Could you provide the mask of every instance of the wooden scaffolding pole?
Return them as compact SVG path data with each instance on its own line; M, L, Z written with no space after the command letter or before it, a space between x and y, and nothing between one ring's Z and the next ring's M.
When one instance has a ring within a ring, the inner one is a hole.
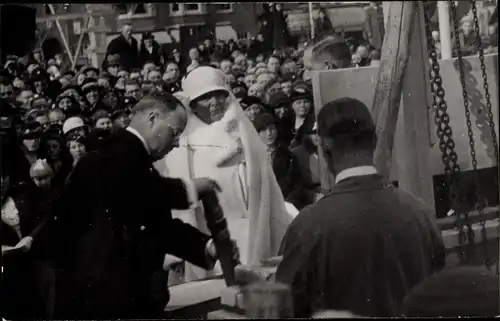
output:
M401 98L403 79L409 56L409 45L416 5L415 1L409 2L398 1L389 3L387 28L382 48L382 56L376 88L373 106L373 115L377 130L378 141L374 157L374 161L377 168L384 177L389 178L392 158L393 145Z
M56 25L61 37L71 63L73 66L73 58L69 45L62 28L59 20L56 19L55 21ZM48 6L52 14L52 15L56 16L56 13L53 5L52 4L48 4Z
M397 166L398 181L401 188L421 199L433 209L434 203L432 176L428 166L431 143L429 134L430 118L428 107L430 102L429 69L423 14L423 4L417 1L407 2L390 2L386 35L382 49L382 59L374 98L373 113L377 128L378 141L374 157L374 161L381 174L389 178L391 166ZM402 137L398 137L402 143L397 146L397 155L395 163L392 162L395 134L397 126L401 126ZM403 110L400 114L400 105L403 101Z

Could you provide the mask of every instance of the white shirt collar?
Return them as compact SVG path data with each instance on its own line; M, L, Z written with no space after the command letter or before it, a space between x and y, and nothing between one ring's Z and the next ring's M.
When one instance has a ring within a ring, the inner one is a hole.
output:
M136 136L142 143L148 154L150 154L150 151L148 146L144 138L140 135L138 131L132 127L129 126L125 129L129 132Z
M342 181L348 178L354 177L361 176L373 175L378 173L377 169L373 166L357 166L359 167L354 167L346 169L342 171L336 176L335 180L335 184L337 184Z

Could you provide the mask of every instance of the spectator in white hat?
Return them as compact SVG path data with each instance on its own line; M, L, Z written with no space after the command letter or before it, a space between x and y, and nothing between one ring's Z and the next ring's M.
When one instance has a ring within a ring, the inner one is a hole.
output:
M83 136L87 134L86 126L82 118L78 117L74 116L76 117L71 117L66 120L63 125L63 135L68 136L72 133L77 131L81 133Z
M169 153L161 165L165 166L164 176L190 178L208 176L219 183L223 191L219 196L220 202L228 223L230 234L237 242L241 255L242 264L260 264L261 260L277 255L281 240L292 216L288 215L282 193L277 183L265 148L254 127L244 113L242 108L225 83L224 74L221 70L202 65L189 73L182 83L183 93L189 100L187 108L189 112L187 127L179 140L180 147ZM203 230L205 226L202 208L192 211L184 211L173 214ZM207 272L187 264L185 271L185 281L207 277ZM212 273L220 274L220 268L216 267Z

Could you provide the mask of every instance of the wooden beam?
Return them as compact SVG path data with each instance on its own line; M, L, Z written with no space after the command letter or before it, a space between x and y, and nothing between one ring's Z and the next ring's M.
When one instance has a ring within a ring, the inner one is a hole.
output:
M89 27L90 22L91 18L89 15L86 19L85 23L84 28L82 28L79 38L76 50L73 57L72 68L72 70L74 70L76 65L81 48L83 41L84 36Z
M61 21L74 20L81 19L85 17L86 13L70 13L68 14L58 14L42 17L37 17L36 19L36 23L44 23L50 21Z
M407 65L409 52L409 44L416 6L415 2L398 1L390 3L387 27L382 48L382 56L373 104L373 115L377 129L378 142L374 157L374 161L379 171L384 177L389 178L394 138L399 110L402 90L404 73Z
M61 37L69 58L72 65L74 64L73 58L68 42L64 33L61 26L60 21L56 19L55 21L56 25ZM50 10L53 15L56 15L56 13L53 5L52 4L48 4Z
M424 10L422 2L414 2L413 15L414 19L409 36L407 64L402 78L402 112L398 119L402 134L402 144L398 145L395 157L399 187L412 195L421 199L434 212L435 207L433 178L430 165L431 158L430 120L429 114L433 112L427 106L431 106L432 98L430 87L429 68L425 29ZM386 139L394 139L394 132L389 133ZM392 155L392 151L388 150L388 158ZM392 126L388 126L388 130L393 130ZM435 214L430 218L435 220ZM389 116L390 122L394 120Z

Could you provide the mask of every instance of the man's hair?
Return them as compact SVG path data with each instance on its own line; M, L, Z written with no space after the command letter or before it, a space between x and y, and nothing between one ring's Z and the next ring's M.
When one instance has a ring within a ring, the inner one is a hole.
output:
M174 96L167 93L163 93L155 92L142 98L131 110L131 114L132 116L139 113L148 111L152 109L157 109L163 112L171 112L177 110L178 106L183 106L181 102Z
M351 98L344 97L330 102L323 106L318 114L317 123L318 133L320 137L329 138L333 140L333 146L330 147L337 151L374 150L376 143L376 135L375 126L369 110L365 104L358 100Z

